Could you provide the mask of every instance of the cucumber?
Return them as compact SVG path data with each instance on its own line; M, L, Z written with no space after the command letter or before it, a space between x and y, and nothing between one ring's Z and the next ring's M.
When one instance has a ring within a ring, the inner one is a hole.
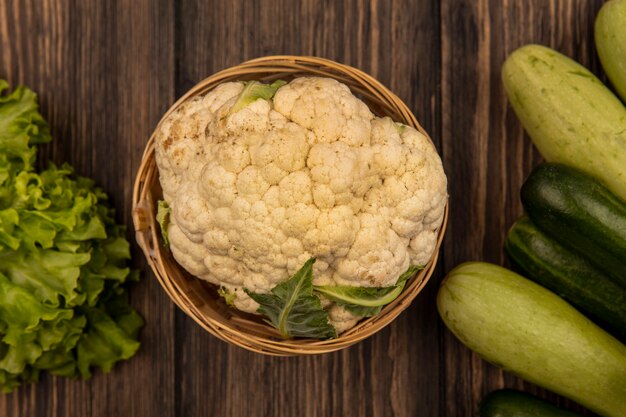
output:
M437 297L437 304L440 315L447 326L464 344L488 361L501 367L531 382L576 401L597 413L609 417L626 417L626 347L552 292L513 272L493 264L475 262L462 264L451 271L442 284Z
M604 70L618 93L624 102L626 102L626 0L613 0L605 3L598 13L595 23L595 42L597 51Z
M550 162L559 162L582 170L602 180L617 195L626 202L626 109L617 97L588 70L574 61L549 48L536 45L528 45L513 52L504 63L502 74L505 89L512 107L543 157Z
M564 246L585 257L598 268L613 278L616 283L626 289L626 204L612 194L602 183L578 170L559 164L545 164L536 168L527 179L521 189L522 202L529 216L537 226Z
M517 221L508 232L505 242L505 249L512 262L523 275L559 295L606 330L621 340L626 340L626 290L618 285L584 258L561 245L542 231L525 215Z
M480 404L479 409L479 417L580 417L580 415L559 408L546 401L545 401L526 393L510 389L503 389L494 391L487 395Z

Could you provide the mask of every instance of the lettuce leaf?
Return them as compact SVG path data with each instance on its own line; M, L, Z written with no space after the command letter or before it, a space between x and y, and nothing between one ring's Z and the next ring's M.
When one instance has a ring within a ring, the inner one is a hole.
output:
M113 210L107 205L107 195L89 179L75 176L72 168L66 164L59 167L52 165L40 172L35 171L36 145L51 141L48 125L39 113L35 94L23 86L8 94L1 94L8 86L5 80L0 80L0 388L7 393L22 383L36 381L41 371L70 377L89 376L94 366L109 371L115 362L130 358L139 348L138 333L144 322L128 303L125 283L139 278L137 272L129 269L130 250L125 229L115 223Z
M11 94L2 94L8 87L8 83L0 78L0 185L10 176L19 171L31 169L35 160L36 148L31 145L52 141L47 124L39 112L35 93L23 86L17 87Z
M246 290L247 294L260 305L257 311L267 317L266 321L277 329L284 338L298 337L328 339L337 337L336 329L329 322L328 312L322 308L320 299L313 294L312 275L312 266L316 259L311 258L288 280L274 287L269 294L259 294Z
M99 367L105 372L109 372L116 362L132 357L139 348L139 343L132 334L144 323L138 321L128 326L122 326L102 309L90 307L84 307L83 310L88 320L87 330L80 339L77 346L77 363L78 369L82 376L87 377L91 376L90 369L93 365ZM140 317L133 312L134 319Z

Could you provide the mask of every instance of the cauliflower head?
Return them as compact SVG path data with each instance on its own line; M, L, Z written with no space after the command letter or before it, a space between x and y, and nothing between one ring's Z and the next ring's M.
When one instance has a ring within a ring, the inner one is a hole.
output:
M162 122L156 136L155 151L164 198L171 208L168 232L171 250L177 262L193 275L224 288L237 309L254 313L259 306L243 289L264 294L294 274L308 259L314 257L313 284L382 287L393 285L410 265L425 265L433 255L447 200L447 183L440 157L428 139L412 127L399 124L387 117L378 117L342 83L329 78L301 77L279 87L274 95L241 102L250 84L235 82L224 83L205 95L188 100ZM353 326L359 318L336 305L329 305L330 321L340 332Z

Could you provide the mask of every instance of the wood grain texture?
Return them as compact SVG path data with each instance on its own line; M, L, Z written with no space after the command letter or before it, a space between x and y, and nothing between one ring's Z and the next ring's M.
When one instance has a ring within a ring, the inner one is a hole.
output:
M250 58L272 54L316 55L336 60L369 72L398 94L413 110L440 150L449 177L451 216L439 268L424 292L393 324L370 339L344 351L312 358L268 358L226 345L201 330L193 321L174 308L148 270L131 292L132 302L147 319L139 355L107 375L98 372L89 382L46 377L41 382L0 398L0 416L295 416L438 416L461 417L473 415L483 394L502 386L523 388L576 410L582 409L500 371L466 350L443 326L437 316L434 299L441 276L461 261L478 259L507 264L501 248L506 229L522 211L518 196L522 181L539 158L507 104L500 81L500 65L509 52L530 41L550 45L575 58L598 73L600 68L593 49L592 22L602 0L440 0L257 1L181 0L0 0L0 76L12 83L25 83L40 93L43 115L48 119L57 140L42 153L56 162L70 161L80 174L92 176L109 192L118 210L117 219L130 227L130 189L146 141L163 112L192 85L216 71ZM139 250L135 247L136 265L145 269Z

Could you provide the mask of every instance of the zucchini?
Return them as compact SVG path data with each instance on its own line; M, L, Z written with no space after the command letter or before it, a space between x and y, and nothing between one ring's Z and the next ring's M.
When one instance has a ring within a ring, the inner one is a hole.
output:
M551 49L537 45L528 45L513 52L504 63L502 74L505 89L512 107L543 157L548 161L562 163L582 170L602 180L617 195L626 202L626 109L617 97L588 70L574 61Z
M479 406L479 417L580 417L580 415L559 408L548 402L526 393L510 389L503 389L490 392L481 402Z
M572 399L601 415L609 417L626 417L626 347L552 292L513 272L493 264L475 262L462 264L451 271L442 284L437 297L437 304L440 315L447 326L464 344L487 360L533 383Z
M613 0L605 3L598 13L595 23L595 41L597 52L605 72L624 102L626 102L626 0Z
M564 246L585 257L597 267L613 278L621 287L626 288L626 204L613 195L602 183L578 170L559 164L544 164L534 170L523 185L521 191L522 202L529 216L536 225Z
M556 293L612 334L622 340L626 340L626 290L613 282L610 278L596 268L586 259L564 247L542 231L525 215L513 225L506 236L505 249L515 267L526 277Z

